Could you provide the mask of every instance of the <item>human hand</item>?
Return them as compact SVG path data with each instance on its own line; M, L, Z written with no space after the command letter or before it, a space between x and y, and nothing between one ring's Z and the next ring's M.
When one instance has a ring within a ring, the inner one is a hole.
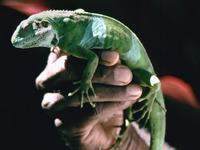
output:
M49 91L55 90L54 92L49 92L45 94L42 103L42 108L49 111L55 118L55 124L60 131L62 136L72 145L74 149L82 149L93 150L101 148L102 149L107 149L113 146L117 139L116 135L120 133L121 128L120 127L123 123L123 110L135 103L142 93L142 88L134 84L129 84L132 79L132 72L127 67L120 64L119 59L119 54L114 51L105 51L98 54L100 58L100 63L103 65L99 65L93 78L92 82L97 84L93 84L97 98L90 96L91 100L96 103L96 107L92 108L88 103L87 99L84 99L84 103L83 108L80 108L80 95L76 94L71 97L67 97L67 94L72 91L73 87L69 86L69 82L71 83L81 78L84 67L79 64L84 64L84 61L69 56L58 48L56 48L54 53L50 53L47 66L36 80L37 87ZM56 88L59 89L56 93Z

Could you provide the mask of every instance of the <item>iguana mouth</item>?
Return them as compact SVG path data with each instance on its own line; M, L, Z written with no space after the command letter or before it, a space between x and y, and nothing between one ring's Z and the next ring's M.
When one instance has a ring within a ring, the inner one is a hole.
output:
M43 34L50 31L52 28L50 25L49 27L45 28L43 28L36 30L35 35L38 35Z
M11 41L13 45L13 46L18 47L19 43L24 39L20 38L13 37Z
M13 45L14 46L18 48L22 48L22 46L26 46L28 43L28 41L26 40L23 39L25 38L20 38L15 36L13 37L12 37L11 41ZM27 38L26 36L26 39L30 39L31 37L32 36L28 36Z

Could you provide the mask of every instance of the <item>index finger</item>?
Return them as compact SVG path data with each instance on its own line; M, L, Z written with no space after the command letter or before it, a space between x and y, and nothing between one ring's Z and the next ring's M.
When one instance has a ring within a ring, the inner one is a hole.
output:
M58 47L56 47L55 49L54 47L54 52L50 53L49 57L48 58L48 63L46 67L42 72L37 78L36 81L36 85L39 89L43 89L47 87L51 87L58 83L58 82L69 81L77 79L79 79L81 75L80 72L84 69L83 66L85 65L80 66L80 63L83 64L85 63L84 60L76 59L68 59L69 54L68 54L64 52ZM115 64L119 61L119 56L118 52L114 51L109 51L97 50L96 53L99 57L100 63L106 66L111 66ZM73 58L75 57L71 57L69 58Z

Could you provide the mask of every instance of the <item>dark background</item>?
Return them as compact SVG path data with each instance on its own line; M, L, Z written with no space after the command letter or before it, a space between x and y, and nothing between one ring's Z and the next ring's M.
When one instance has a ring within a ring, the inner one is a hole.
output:
M150 1L142 0L138 1L132 0L78 0L55 0L45 0L46 4L51 8L56 9L64 9L73 10L79 8L83 8L87 11L92 12L97 12L111 16L121 21L133 30L137 35L145 46L159 77L167 75L171 75L182 79L191 85L198 99L200 95L199 91L200 87L199 80L200 73L199 68L200 68L199 34L199 5L193 0L178 0L174 1L164 0L154 0ZM35 79L46 65L46 60L49 52L48 49L42 48L23 50L16 49L11 45L10 40L12 34L16 27L22 20L27 18L27 16L4 6L0 6L0 58L0 65L1 69L0 76L1 93L0 106L0 149L5 150L25 149L50 150L58 149L62 150L66 149L53 125L53 119L43 112L40 105L43 95L35 86ZM181 150L190 150L199 148L200 124L200 111L189 106L181 104L166 97L166 105L168 110L167 117L167 130L166 141Z

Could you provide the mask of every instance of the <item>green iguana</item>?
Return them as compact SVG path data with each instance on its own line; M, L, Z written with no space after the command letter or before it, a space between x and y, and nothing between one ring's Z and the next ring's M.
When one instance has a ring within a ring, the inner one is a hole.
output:
M98 56L91 49L101 49L114 50L118 51L123 64L127 65L132 71L136 83L149 91L137 101L142 105L137 109L133 109L131 106L124 111L124 122L128 122L128 125L124 123L122 136L127 127L130 122L135 121L139 123L142 119L144 125L149 120L151 139L150 150L162 150L165 136L165 108L164 101L160 87L160 82L155 73L153 67L145 50L142 44L134 33L126 26L120 22L110 17L99 14L86 12L81 9L73 11L63 11L55 10L45 11L31 16L27 19L21 22L14 33L11 40L13 45L18 48L27 49L25 48L42 47L53 48L58 46L65 52L82 59L86 59L88 62L84 70L81 80L73 83L79 85L73 92L68 94L70 96L79 91L81 92L81 108L83 105L83 98L85 95L90 104L94 107L96 106L91 101L88 94L89 89L96 97L91 81L98 64ZM139 116L135 117L135 114L139 114Z

